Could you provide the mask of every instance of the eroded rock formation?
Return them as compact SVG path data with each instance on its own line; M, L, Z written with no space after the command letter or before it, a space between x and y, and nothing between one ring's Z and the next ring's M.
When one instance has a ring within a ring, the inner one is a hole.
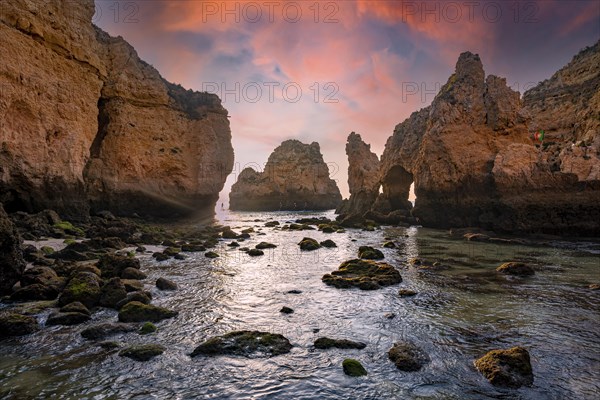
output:
M230 209L235 210L260 211L285 210L323 210L336 208L342 200L341 195L335 181L329 177L329 169L323 158L318 143L304 144L297 140L287 140L274 150L270 156L263 172L258 172L251 168L244 169L240 174L237 181L232 187L230 195Z
M382 213L411 209L407 200L411 182L415 184L416 204L411 213L424 225L434 227L480 226L490 230L517 232L543 232L561 234L596 235L600 232L600 183L598 179L599 145L598 99L600 95L599 81L598 44L585 50L550 80L526 93L524 107L518 93L507 87L505 79L494 76L486 77L479 56L467 52L460 55L455 72L441 89L431 106L414 113L395 128L393 135L388 141L381 159L380 178L384 190L373 206L375 211ZM532 138L532 132L543 128L550 134L542 144Z
M380 184L379 179L379 160L376 154L370 151L370 145L365 143L359 134L352 132L348 137L346 148L346 152L349 164L348 171L348 181L350 196L336 211L341 214L352 215L362 215L370 209L377 197L379 193Z
M0 295L9 294L14 284L18 282L25 268L25 262L22 255L21 246L22 241L16 229L0 203Z
M206 210L211 212L223 184L233 165L233 151L227 113L217 96L189 91L165 81L153 67L140 60L133 48L121 38L113 38L92 24L94 0L64 2L60 0L38 1L15 0L3 3L0 9L0 89L0 199L9 211L37 211L47 208L55 209L65 217L80 218L89 212L107 209L119 214L162 215L184 214Z

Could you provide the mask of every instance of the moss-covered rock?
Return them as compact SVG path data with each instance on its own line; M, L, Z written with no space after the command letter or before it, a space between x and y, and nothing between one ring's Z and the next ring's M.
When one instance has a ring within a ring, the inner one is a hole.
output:
M535 274L534 269L530 266L524 263L520 262L507 262L498 267L496 270L501 273L516 276L530 276Z
M266 227L274 227L280 225L279 221L270 221L266 223L263 225Z
M181 252L181 248L177 247L168 247L162 251L162 253L168 256L172 257L177 255Z
M311 251L319 249L322 246L314 239L305 237L298 243L300 247L301 250L307 251Z
M365 343L353 341L345 339L334 339L326 337L321 337L316 339L314 343L315 348L322 349L338 348L339 349L363 349L367 346Z
M204 245L198 244L184 244L181 246L181 250L185 252L199 252L206 251L206 247Z
M266 332L254 331L235 331L224 335L211 338L197 347L191 354L191 357L202 355L210 356L221 355L256 356L274 356L287 353L291 350L292 346L288 339L281 335Z
M492 384L496 386L516 388L525 385L531 385L534 379L529 354L525 348L521 347L515 347L505 350L492 350L482 357L474 361L475 366Z
M142 325L143 326L139 329L139 333L142 335L146 335L154 332L157 331L157 327L151 322L147 322Z
M129 267L123 270L121 274L121 278L126 279L142 280L146 278L147 276L145 273L138 269Z
M81 332L82 337L88 340L101 340L107 337L119 334L131 332L138 330L139 326L138 324L130 323L103 323L96 325L92 326L85 329Z
M116 305L121 301L127 297L127 291L125 286L120 278L115 277L110 279L102 286L101 290L101 294L99 302L100 306L111 308L116 308Z
M332 240L328 239L324 241L319 242L321 243L319 244L323 247L329 248L333 248L337 247L336 243Z
M161 277L157 279L156 283L156 287L160 290L177 290L178 287L176 283L168 279Z
M153 258L160 262L170 259L170 256L160 252L154 252L152 256Z
M219 254L215 252L211 251L204 253L205 257L210 258L218 258L219 256Z
M110 253L101 257L97 265L97 266L101 271L103 279L104 278L122 277L121 276L123 272L126 268L131 268L140 269L140 261L135 258Z
M333 233L337 231L337 227L333 226L329 224L319 224L318 226L318 230L322 231L324 233Z
M396 284L402 282L401 274L395 268L388 264L369 260L353 259L342 263L338 270L323 276L322 280L325 284L339 288L346 288L357 287L363 290L372 290Z
M77 301L85 305L88 309L96 306L99 302L101 294L99 277L91 272L78 272L71 278L59 298L59 305L62 306Z
M162 346L157 344L145 344L141 345L136 345L128 347L120 351L119 354L120 356L130 358L137 361L148 361L153 358L163 353L166 349Z
M142 291L144 289L144 285L142 281L131 279L121 279L121 281L124 286L127 293L132 292L138 291Z
M354 359L344 359L342 363L343 370L345 374L354 377L364 376L367 375L367 372L360 362Z
M249 249L247 252L248 255L253 257L258 256L264 255L264 253L262 250L258 249L254 248L256 249Z
M360 246L359 249L358 253L358 257L362 259L368 259L373 260L378 259L382 259L384 258L384 254L379 250L369 246Z
M226 245L229 247L240 247L240 244L236 241L234 241L232 242Z
M72 302L60 308L61 313L62 312L77 312L82 314L91 315L90 311L89 310L85 305L80 302Z
M13 301L22 301L45 300L53 300L57 298L59 294L59 289L55 286L51 285L37 284L37 283L22 287L13 292L9 298Z
M396 248L396 244L395 243L391 241L388 241L383 244L383 247L388 248Z
M179 312L148 304L144 304L140 302L134 301L126 304L120 309L118 317L120 322L157 322L161 320L176 317Z
M221 237L225 239L235 239L239 237L240 235L229 228L227 228L223 230Z
M117 304L115 308L119 310L126 304L135 301L140 302L144 304L150 304L151 300L152 300L151 293L147 291L135 291L127 293L126 298L122 300Z
M396 342L388 352L388 357L396 366L400 370L408 372L418 371L429 361L429 357L427 355L422 349L410 342Z
M4 313L0 313L0 337L23 336L35 332L38 328L38 323L35 317L20 314L12 312L8 312Z

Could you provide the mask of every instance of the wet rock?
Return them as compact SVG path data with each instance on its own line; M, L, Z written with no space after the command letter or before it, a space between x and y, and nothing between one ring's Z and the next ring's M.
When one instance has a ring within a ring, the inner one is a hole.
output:
M383 259L384 257L383 253L379 250L369 246L360 246L359 249L358 253L358 257L362 259L371 259L369 260Z
M396 248L396 244L395 243L391 241L388 241L383 244L383 247L388 248Z
M200 345L191 353L191 357L202 355L212 356L219 355L226 355L251 356L255 355L268 356L274 356L287 353L291 350L292 346L288 339L281 335L266 332L254 331L235 331L224 335L211 338Z
M265 227L274 227L280 225L279 221L270 221L264 224Z
M168 247L162 251L162 253L168 256L173 257L177 255L181 252L181 248L177 247Z
M354 359L344 359L342 363L343 370L346 375L354 377L364 376L367 375L367 372L360 362Z
M59 278L57 274L53 269L46 266L37 266L25 270L20 280L21 286L26 286L34 284L49 285L55 285L60 286L63 282Z
M210 258L218 258L219 256L220 255L215 252L210 251L208 252L204 253L205 257Z
M506 274L516 276L530 276L535 274L534 269L530 266L524 263L518 262L507 262L498 267L496 271Z
M156 287L161 290L177 290L178 287L176 283L168 279L162 277L157 279L156 283Z
M179 314L177 311L173 311L165 308L156 306L149 304L147 305L137 301L133 301L126 304L120 309L118 317L120 322L157 322L161 320L175 317Z
M485 355L474 362L476 368L481 373L495 386L517 388L524 385L531 385L534 379L529 354L525 348L521 347L515 347L505 350L492 350Z
M98 346L105 350L112 350L117 348L121 346L120 345L118 342L112 341L106 341L98 343Z
M338 348L339 349L363 349L367 346L365 343L353 341L345 339L334 339L326 337L321 337L316 339L314 343L315 348L322 349Z
M145 273L138 269L129 267L123 270L121 274L121 278L125 279L142 280L146 278L147 276Z
M324 233L333 233L337 231L337 227L333 226L329 224L322 224L318 225L318 230L322 231Z
M290 314L294 313L294 310L289 307L285 306L280 309L280 312L286 314Z
M591 290L600 290L600 284L591 284L587 287Z
M238 247L241 245L238 242L234 241L230 243L226 246L231 247Z
M409 289L400 289L398 293L400 297L409 297L417 295L417 292L413 290Z
M103 323L89 327L85 329L81 333L82 337L88 340L100 340L110 336L123 333L132 332L137 330L139 325L132 323L122 323Z
M319 243L315 239L304 237L301 242L298 243L300 247L301 250L307 251L311 251L319 249L321 247Z
M384 314L384 316L386 319L392 319L396 317L396 314L394 313L388 313Z
M112 278L103 285L101 289L101 294L99 302L100 306L111 308L116 308L116 305L121 301L126 298L127 294L126 288L121 279L116 277Z
M131 346L120 351L119 356L130 358L137 361L148 361L157 356L163 353L166 349L162 346L157 344L145 344L139 345Z
M130 292L141 291L144 289L144 284L142 281L131 279L120 279L123 284L125 288L128 293Z
M98 275L88 272L78 272L71 278L59 298L59 305L62 306L76 301L80 302L88 308L91 308L97 305L100 299L101 293Z
M320 242L320 244L322 247L329 248L333 248L337 247L336 243L332 240L328 239L327 240Z
M400 273L389 264L369 260L353 259L342 263L338 270L323 276L322 280L325 284L339 288L346 288L357 287L363 290L372 290L400 283L402 280Z
M133 257L123 256L115 254L107 254L100 258L97 266L101 271L103 279L104 278L122 277L121 276L123 272L126 268L131 268L140 269L140 261Z
M90 319L90 315L88 314L77 312L57 312L50 314L46 322L46 326L61 325L74 325L82 323L87 321Z
M275 248L278 246L276 245L271 243L265 242L261 242L254 247L257 249L264 249Z
M87 315L91 315L91 314L88 308L80 302L72 302L60 308L60 311L66 313L71 312L75 312Z
M206 247L202 245L198 244L184 244L181 246L181 250L185 252L201 252L206 251Z
M83 263L85 264L78 264L72 265L69 275L71 275L75 274L79 272L87 272L92 273L99 277L101 277L101 272L97 267L92 264L88 263ZM56 266L55 269L56 271Z
M249 249L247 252L248 255L251 256L259 256L264 255L264 252L262 250L256 249Z
M20 314L12 312L7 312L5 313L0 313L0 338L2 337L23 336L35 332L38 328L38 324L35 317Z
M418 347L412 343L408 342L396 342L388 352L388 357L396 366L399 370L409 372L420 370L429 360L429 357Z
M57 298L59 294L59 290L54 286L49 286L35 283L18 289L15 292L11 294L10 299L13 301L21 301L44 300L53 300Z
M145 304L150 304L152 299L150 292L144 291L134 291L127 294L126 298L122 300L116 305L116 309L120 309L126 304L135 301Z
M159 262L168 260L170 257L167 255L163 253L159 252L154 252L152 256L154 258Z
M240 235L232 230L230 229L225 229L222 233L221 237L225 239L235 239L239 237Z
M286 293L291 294L301 294L302 292L302 291L297 289L294 289L290 290Z
M146 335L154 332L157 331L157 328L153 323L149 322L145 322L139 330L139 334L144 335Z
M22 241L16 228L0 204L0 295L9 294L14 284L18 282L26 266L21 248Z

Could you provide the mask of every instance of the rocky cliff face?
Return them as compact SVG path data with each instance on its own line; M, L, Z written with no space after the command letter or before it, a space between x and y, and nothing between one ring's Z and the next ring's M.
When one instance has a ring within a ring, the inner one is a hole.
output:
M379 160L376 154L370 151L370 145L365 143L359 134L352 132L348 137L346 148L346 152L349 164L348 171L348 182L350 194L350 199L344 201L343 205L336 210L339 213L351 215L362 215L369 210L376 199L379 193L380 184L379 179Z
M388 141L381 160L380 177L384 192L376 202L376 209L386 212L405 209L410 184L414 181L417 199L412 214L424 225L435 227L480 226L497 231L596 234L600 231L600 184L594 177L582 180L579 174L556 168L553 154L532 140L532 133L528 126L531 113L548 93L542 88L536 88L527 96L529 107L523 108L519 94L506 86L505 79L493 76L485 76L479 56L464 52L458 60L455 72L441 89L431 106L413 114L396 128L393 135ZM572 103L581 104L580 113L587 115L598 111L590 111L580 99L567 101L564 97L546 105L550 109L536 117L539 125L544 118L552 120L572 110ZM592 98L598 97L597 72L581 80L586 92L593 92ZM587 121L581 131L583 136L597 138L599 133L593 122ZM577 162L588 162L572 150ZM572 63L578 66L589 63L577 59ZM597 48L584 58L597 57ZM599 157L596 150L587 157Z
M230 209L235 210L260 211L283 210L323 210L336 208L342 200L341 195L335 181L330 178L328 166L324 161L318 143L304 144L297 140L287 140L274 150L270 156L263 172L259 173L251 168L244 169L233 186L230 195Z
M0 295L9 294L14 284L18 282L25 268L26 264L23 259L21 248L22 241L16 229L0 204Z
M90 23L95 8L93 0L65 2L59 0L39 1L16 0L3 3L0 9L0 52L3 56L0 62L0 162L0 199L8 210L36 211L49 207L70 218L79 218L91 211L107 209L117 213L163 216L205 211L211 211L233 163L233 153L227 113L217 96L192 92L166 82L153 67L140 60L133 48L121 38L113 38Z

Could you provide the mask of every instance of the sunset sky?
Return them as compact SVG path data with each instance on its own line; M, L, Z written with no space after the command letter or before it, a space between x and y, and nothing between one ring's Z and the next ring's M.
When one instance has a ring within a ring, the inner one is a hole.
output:
M461 52L470 51L481 55L486 73L506 77L510 85L521 92L550 76L582 48L600 39L600 2L596 1L438 1L237 1L98 1L94 23L115 36L120 34L135 47L140 57L157 68L166 79L197 91L206 90L219 94L230 114L236 165L221 198L226 201L229 188L245 165L263 166L273 149L286 139L295 138L307 143L317 140L344 197L348 195L345 144L348 133L357 131L379 156L394 127L415 111L430 104L438 88L447 81Z

